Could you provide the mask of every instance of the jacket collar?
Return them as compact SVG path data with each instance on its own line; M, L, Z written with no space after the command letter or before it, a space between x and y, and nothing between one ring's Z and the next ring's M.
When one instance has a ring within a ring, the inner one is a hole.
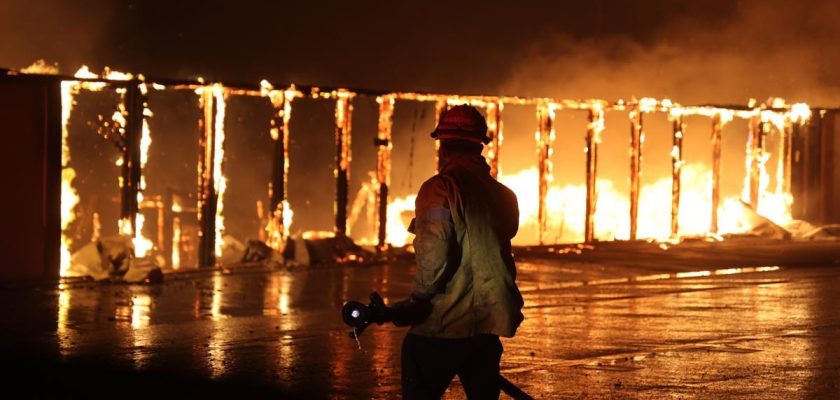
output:
M490 167L486 162L485 158L481 155L456 155L447 160L440 170L441 173L447 173L456 169L460 169L462 168L467 170L474 174L481 175L489 175L490 171Z

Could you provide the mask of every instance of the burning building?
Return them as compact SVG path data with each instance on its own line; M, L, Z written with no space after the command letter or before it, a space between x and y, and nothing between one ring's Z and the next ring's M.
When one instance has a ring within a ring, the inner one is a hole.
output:
M588 100L394 92L272 84L238 85L215 82L158 79L106 70L97 75L82 67L74 76L61 76L43 65L0 75L1 125L8 131L4 170L15 193L6 203L7 235L27 244L11 250L12 257L1 277L6 280L55 278L74 275L74 257L93 242L100 253L106 237L121 237L131 259L172 271L240 262L247 239L256 239L279 253L294 236L347 238L381 252L410 243L406 228L413 206L411 190L395 191L394 168L416 160L413 135L406 153L400 108L428 109L433 120L450 105L469 103L485 113L492 141L485 150L493 175L516 191L521 208L519 246L622 240L653 240L675 242L692 237L715 241L733 235L774 233L777 237L803 236L820 225L840 222L838 161L837 110L774 99L742 105L684 105L669 99ZM296 122L326 105L331 110L321 128L320 145L299 149L290 135ZM299 159L332 166L333 187L302 184L293 189L288 182ZM607 131L613 126L630 134L627 159L604 154L602 144L606 134L627 141L627 135ZM653 181L644 179L645 157L668 157L669 174ZM705 138L709 164L686 160L687 136ZM355 182L350 178L355 143L370 147L370 164L354 170ZM603 178L599 168L606 164L630 165L625 182ZM365 103L371 108L367 129L354 128L354 107ZM583 171L583 182L556 182L556 167ZM555 150L566 147L582 150L582 163L556 159ZM652 136L667 141L667 153L653 156L645 141ZM737 159L721 145L727 136L742 137ZM530 151L507 150L506 139L531 140ZM332 203L331 219L310 208L310 200ZM516 159L530 166L515 171L504 166L504 159ZM737 193L724 193L723 179L740 181ZM237 140L256 144L233 157ZM531 115L513 129L507 115ZM724 168L724 162L740 164L743 174ZM295 190L309 190L302 201L295 203ZM416 173L421 179L435 172L429 167ZM432 158L431 141L423 151ZM568 124L581 127L575 133Z

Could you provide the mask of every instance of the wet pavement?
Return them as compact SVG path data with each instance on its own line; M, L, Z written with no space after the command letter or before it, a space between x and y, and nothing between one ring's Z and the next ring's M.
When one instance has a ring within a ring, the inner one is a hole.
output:
M156 286L73 284L56 287L8 287L0 290L4 381L23 387L31 397L168 397L176 393L204 397L394 398L399 397L399 349L405 330L388 325L370 327L360 339L361 350L349 336L338 311L347 299L365 300L372 289L393 302L409 294L412 267L407 261L375 266L329 267L276 271L239 269L229 273L215 272L167 276L166 283ZM700 268L623 260L591 262L543 255L520 260L518 281L526 301L525 320L515 338L503 340L502 375L535 398L638 399L685 398L840 398L840 265L785 267L768 266ZM456 380L444 398L465 398Z

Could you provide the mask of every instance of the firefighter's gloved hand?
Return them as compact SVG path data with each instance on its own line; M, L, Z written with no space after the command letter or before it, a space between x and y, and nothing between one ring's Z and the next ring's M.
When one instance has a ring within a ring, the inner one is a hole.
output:
M370 314L370 318L369 322L373 322L381 325L392 320L392 312L390 308L384 304L382 297L376 292L372 292L370 296L371 301L369 305Z
M395 303L388 311L390 319L396 326L407 326L417 324L423 322L431 313L432 309L432 305L431 301L412 296L405 300Z
M432 310L432 305L430 301L412 296L405 300L395 303L392 307L386 306L382 298L376 291L370 294L370 303L368 307L370 313L369 322L381 325L387 322L392 322L397 326L407 326L417 324L423 321L428 317Z

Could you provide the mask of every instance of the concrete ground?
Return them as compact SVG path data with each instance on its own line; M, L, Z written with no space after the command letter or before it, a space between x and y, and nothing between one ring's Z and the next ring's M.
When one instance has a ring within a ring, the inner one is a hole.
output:
M229 273L215 272L169 275L164 284L152 286L78 283L55 286L19 286L0 289L0 346L6 386L24 390L27 398L148 397L233 398L399 398L399 349L405 330L388 325L368 327L357 346L340 319L340 308L347 299L365 300L373 289L392 302L408 295L413 268L407 260L375 266L336 266L278 271L240 268ZM520 258L518 281L526 302L525 320L515 338L503 340L502 374L534 398L635 399L692 398L798 399L840 398L840 267L829 262L807 266L754 265L740 268L710 261L706 269L693 262L648 261L640 252L616 253L610 256L561 255L543 250ZM444 398L465 398L456 380Z

